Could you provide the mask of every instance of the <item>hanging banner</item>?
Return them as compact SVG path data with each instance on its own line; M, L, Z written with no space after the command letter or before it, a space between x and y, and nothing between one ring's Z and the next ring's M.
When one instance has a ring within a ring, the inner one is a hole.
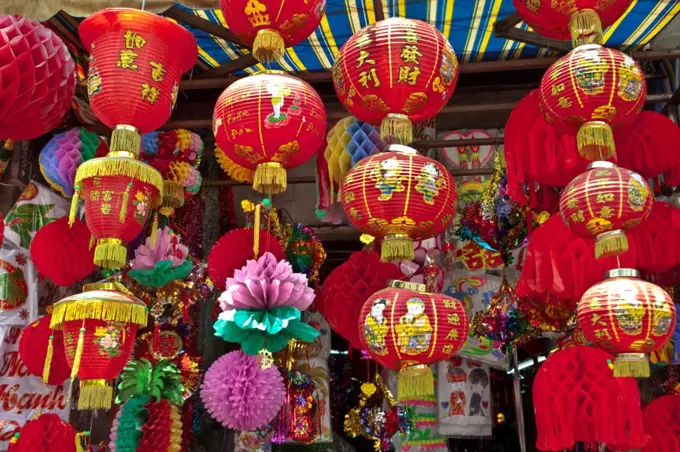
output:
M0 250L0 325L27 325L37 318L37 273L30 260L29 253L6 240Z

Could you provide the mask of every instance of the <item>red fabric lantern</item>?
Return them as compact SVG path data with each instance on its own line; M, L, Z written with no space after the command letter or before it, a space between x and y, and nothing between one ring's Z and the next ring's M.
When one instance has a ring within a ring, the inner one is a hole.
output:
M265 71L239 80L229 86L218 98L213 115L213 132L218 145L227 156L240 166L255 170L253 186L255 190L269 194L276 194L286 190L286 169L298 166L309 160L320 148L326 131L326 116L322 100L317 93L308 83L279 71Z
M401 271L396 265L381 262L379 253L371 251L358 251L351 254L348 260L337 267L324 279L320 295L315 299L315 304L334 331L350 342L353 348L361 349L362 345L359 338L359 313L366 299L374 293L386 287L389 280L398 279L404 276Z
M654 199L653 193L647 183L639 174L623 168L619 168L608 162L595 162L589 166L589 170L578 176L566 186L560 198L560 212L563 220L574 233L583 237L593 237L596 241L596 257L607 255L616 255L628 249L628 242L624 231L634 228L646 220L650 213Z
M23 140L35 139L58 126L71 104L75 90L75 65L65 45L57 35L37 22L24 17L3 15L0 19L0 72L2 76L0 93L0 139Z
M648 354L662 347L674 332L676 319L675 306L669 294L655 284L639 279L639 271L630 269L616 269L608 272L606 280L593 286L585 292L578 305L577 315L584 334L592 343L617 357L614 370L615 376L649 377Z
M381 256L384 261L414 260L413 240L420 240L430 238L444 231L454 216L457 199L457 195L453 178L443 165L429 158L417 154L414 149L399 145L391 145L388 152L376 154L363 159L348 172L343 182L342 191L342 204L351 223L362 232L384 239L381 248Z
M391 287L376 292L367 299L361 311L359 322L360 339L363 347L375 361L382 365L399 371L399 400L433 394L433 382L430 364L449 358L462 347L467 337L469 324L464 305L459 301L439 293L426 293L424 285L399 281L392 281Z
M22 330L19 346L19 354L28 372L43 379L48 385L57 385L62 383L69 377L71 370L70 366L66 359L64 349L61 345L63 340L63 336L60 330L50 329L51 315L49 314L32 323Z
M553 64L542 78L540 89L541 105L548 121L567 128L578 129L577 142L579 153L588 160L606 160L614 154L615 150L612 128L631 124L642 109L646 99L646 81L641 68L632 58L617 50L607 48L597 45L585 45L577 48Z
M135 9L119 8L110 8L98 12L85 19L78 29L83 43L91 52L88 77L88 93L92 110L103 123L113 129L110 146L112 152L126 152L128 157L138 155L141 142L140 133L147 133L158 128L168 120L176 102L181 74L191 69L196 62L198 54L196 42L192 34L179 25L159 15Z
M83 293L63 299L55 304L52 315L51 328L63 328L65 350L67 359L72 368L71 378L78 376L80 383L79 409L91 409L110 408L113 390L109 380L116 378L130 358L138 327L145 327L147 323L148 310L145 304L130 294L124 286L116 283L105 283L86 286Z
M248 46L253 48L253 55L261 62L279 60L283 55L285 47L289 47L299 44L312 34L322 20L326 4L326 0L220 0L220 5L228 28L242 41Z
M680 450L680 407L680 395L668 395L656 399L645 407L642 413L645 430L649 438L647 446L642 449L642 452L675 452Z
M596 348L577 346L552 353L539 369L533 384L533 398L537 432L537 449L546 451L571 450L576 442L583 442L588 447L604 443L612 450L638 449L646 444L647 438L643 429L638 388L634 378L614 378L611 365L612 356Z
M33 263L40 274L50 279L60 286L70 286L91 274L96 268L93 262L95 253L93 248L90 244L90 233L86 224L77 219L69 228L69 221L68 217L63 217L39 229L31 243L30 252Z
M395 137L400 144L408 144L413 140L412 123L418 123L435 116L448 101L452 95L458 78L459 68L455 53L449 42L436 28L419 20L400 18L389 18L369 25L351 36L342 47L333 66L333 80L337 96L348 111L359 120L381 127L381 138Z
M75 452L78 450L76 445L80 438L69 423L61 419L58 415L50 413L42 414L36 419L28 421L15 436L10 443L8 452Z

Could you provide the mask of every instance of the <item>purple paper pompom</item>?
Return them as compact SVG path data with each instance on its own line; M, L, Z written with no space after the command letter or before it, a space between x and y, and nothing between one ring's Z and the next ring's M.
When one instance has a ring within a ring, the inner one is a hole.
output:
M201 398L208 412L221 424L231 429L245 431L254 430L264 426L272 421L284 403L285 393L285 388L282 377L278 369L274 366L264 370L260 367L257 357L245 355L241 350L231 352L219 358L206 372L201 389Z
M278 261L272 253L266 252L258 260L248 260L246 266L240 270L236 270L233 278L227 278L227 290L223 292L219 299L222 310L241 309L250 309L267 310L279 307L294 307L301 311L308 309L315 297L314 290L307 285L307 276L302 273L294 273L291 264L284 260Z

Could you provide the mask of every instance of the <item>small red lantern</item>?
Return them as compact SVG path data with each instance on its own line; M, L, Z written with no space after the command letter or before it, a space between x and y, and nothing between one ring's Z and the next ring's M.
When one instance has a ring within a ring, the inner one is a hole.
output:
M246 168L255 170L253 188L258 191L269 194L276 194L286 190L286 169L299 166L311 158L320 148L326 132L326 116L322 100L317 93L308 83L279 71L264 71L239 80L229 86L220 96L215 107L213 117L213 132L218 145L227 156L236 163Z
M641 67L630 57L620 51L596 45L585 45L577 48L553 64L544 75L540 87L541 104L547 121L578 129L577 142L579 153L588 160L606 160L614 155L615 147L612 128L630 124L642 109L646 99L646 82Z
M2 81L0 87L0 139L21 140L29 140L34 139L57 127L70 107L74 95L76 78L75 65L68 50L61 39L54 33L40 24L30 19L18 16L2 15L0 19L0 70Z
M443 165L429 158L419 155L414 149L400 145L391 145L388 152L380 153L364 158L347 173L342 185L342 204L351 223L362 232L384 239L382 243L381 254L383 261L414 260L414 250L413 241L430 238L444 231L454 216L457 199L454 181L452 177Z
M459 70L458 62L454 51L447 39L434 27L422 21L402 18L389 18L369 25L351 36L343 46L335 61L332 72L335 89L339 99L348 111L359 120L381 127L382 138L395 137L400 144L409 144L412 140L412 123L418 123L435 116L451 97L457 81Z
M380 364L399 371L399 400L434 394L433 379L430 364L449 358L463 346L468 334L468 320L464 305L459 301L441 294L426 292L425 285L400 281L392 281L391 286L375 293L366 300L360 314L359 323L360 337L362 344L372 358Z
M279 60L283 55L285 48L299 44L312 34L322 20L326 4L326 0L219 0L223 15L228 28L241 40L247 45L252 47L255 58L262 62Z
M64 342L62 331L50 329L51 313L31 323L31 324L23 329L19 343L19 354L28 372L43 379L46 384L53 385L58 385L64 382L69 376L71 372L70 366L66 359L64 348L60 345Z
M653 194L647 183L639 174L607 162L594 162L585 173L578 176L566 186L560 198L560 212L563 220L572 232L583 237L593 237L596 241L596 257L619 255L628 249L628 241L624 232L637 226L649 216L654 200Z
M129 293L125 287L117 283L90 284L84 288L84 292L61 300L54 305L50 327L63 329L64 345L68 362L72 367L71 378L79 377L80 383L79 409L108 409L111 405L113 389L109 381L117 377L124 367L131 355L138 327L146 327L148 315L147 306Z
M595 285L588 289L579 302L577 313L580 325L585 336L595 345L616 356L614 371L615 376L649 377L648 355L663 346L673 333L676 321L675 306L669 294L655 284L639 279L639 271L631 269L616 269L608 272L606 280Z

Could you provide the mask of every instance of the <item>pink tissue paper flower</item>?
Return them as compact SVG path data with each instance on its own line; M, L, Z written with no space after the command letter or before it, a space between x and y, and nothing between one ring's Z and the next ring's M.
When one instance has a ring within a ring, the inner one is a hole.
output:
M179 237L171 232L171 230L167 227L157 229L156 247L151 246L151 238L147 237L144 244L139 246L135 251L135 256L131 265L133 269L151 269L155 268L157 262L164 260L169 260L173 262L171 268L175 268L186 261L188 254L188 248L179 242Z

